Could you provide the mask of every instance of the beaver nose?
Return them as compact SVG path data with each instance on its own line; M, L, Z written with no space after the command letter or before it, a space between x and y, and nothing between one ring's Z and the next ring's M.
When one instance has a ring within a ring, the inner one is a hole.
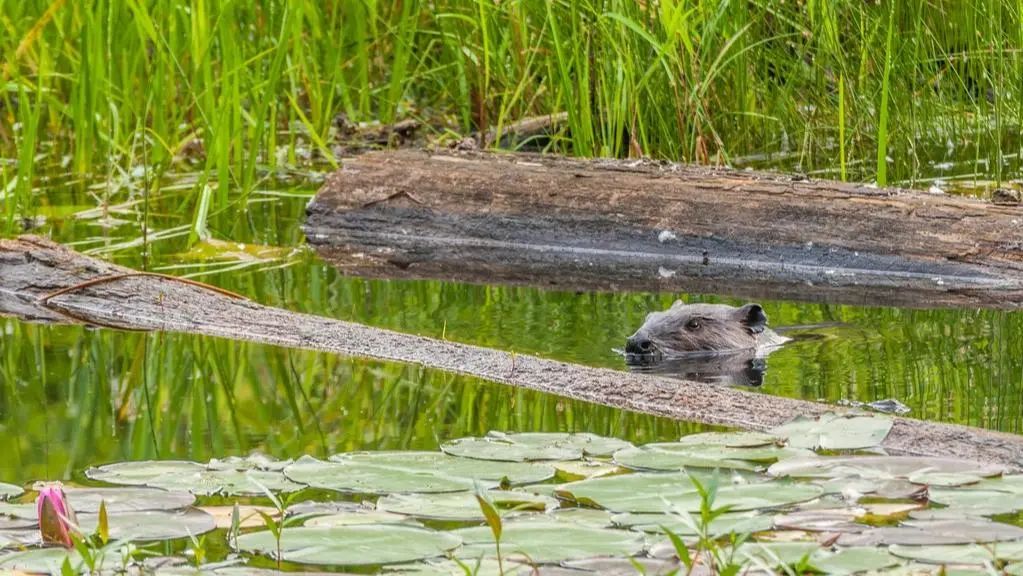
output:
M636 354L646 354L652 352L653 344L650 339L643 336L632 336L627 339L626 352Z

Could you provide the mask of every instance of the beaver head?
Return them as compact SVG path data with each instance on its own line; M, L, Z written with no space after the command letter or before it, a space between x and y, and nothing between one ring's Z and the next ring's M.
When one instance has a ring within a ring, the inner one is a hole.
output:
M686 304L677 300L669 310L649 314L641 327L626 340L626 359L631 363L646 363L693 353L714 353L745 350L754 350L760 347L780 344L786 340L767 328L767 317L760 304L750 303L738 308L726 305L708 304Z

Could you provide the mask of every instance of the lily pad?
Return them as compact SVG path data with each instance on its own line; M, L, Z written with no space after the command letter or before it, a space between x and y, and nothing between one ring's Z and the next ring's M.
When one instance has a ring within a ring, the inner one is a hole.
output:
M611 518L615 525L629 528L649 533L663 533L664 527L679 536L698 536L697 524L698 517L687 517L677 514L635 513L616 514ZM727 535L731 533L742 534L747 534L771 529L773 524L772 516L747 512L745 513L726 513L716 517L712 520L707 528L710 535L716 537Z
M815 542L789 542L769 543L752 542L741 545L735 552L736 558L751 562L760 562L769 567L793 564L821 550L821 545Z
M858 573L881 570L885 568L896 566L902 562L899 558L880 548L858 547L842 549L835 552L820 551L811 555L810 561L812 565L823 573L837 575Z
M700 511L701 497L690 476L686 474L673 473L667 474L637 473L627 475L590 479L561 485L556 492L558 496L602 507L615 512L671 512L675 510ZM732 512L776 507L814 499L822 494L820 487L809 484L759 483L755 484L731 484L719 486L714 503L717 507L730 506Z
M810 564L826 574L850 574L881 569L899 564L900 560L883 549L873 548L847 548L832 552L822 548L816 542L786 542L782 543L746 543L736 551L737 557L752 562L758 562L770 567L795 564L806 557Z
M323 527L390 524L401 524L411 526L423 526L418 522L405 515L378 510L366 510L357 512L352 511L314 517L305 522L304 527Z
M532 518L538 521L543 521L552 520L560 522L568 522L596 528L609 528L613 527L612 516L608 511L589 508L561 508L547 515L539 515L532 517L523 517L515 520L518 522L525 521Z
M199 509L192 508L178 511L150 510L110 513L108 519L111 540L154 541L170 540L203 534L216 529L216 521L213 516ZM93 533L96 529L99 516L91 514L78 516L79 525L84 533Z
M77 551L70 551L63 548L41 548L0 554L0 570L13 570L28 573L61 574L61 568L66 560L76 571L83 566L82 558Z
M280 542L281 559L291 562L339 566L350 566L388 564L420 560L444 555L459 546L461 539L453 533L436 531L417 527L387 524L383 525L370 525L284 528ZM241 550L274 557L278 548L277 542L269 530L241 535L236 546Z
M845 499L855 500L864 495L868 494L874 497L893 500L906 499L918 499L926 496L927 486L919 484L915 484L907 480L892 478L865 479L857 477L839 477L818 482L828 494L842 494Z
M379 510L426 519L460 521L483 521L485 518L474 493L460 492L458 493L423 494L394 494L382 497L376 504ZM495 506L501 509L544 511L556 508L558 504L555 499L522 491L489 490L487 496Z
M836 543L842 546L872 546L898 544L905 545L927 545L983 543L1017 540L1023 539L1023 529L1012 525L973 518L964 518L957 520L908 520L897 526L886 526L869 529L858 534L843 534Z
M328 515L340 513L357 512L364 512L368 510L372 510L376 507L370 503L361 503L341 501L304 501L294 503L287 507L286 514L289 518L296 517L307 517Z
M810 418L799 416L789 422L770 430L772 434L786 439L789 446L809 449L840 450L853 450L873 447L881 444L890 432L893 422L892 418L876 415L841 415L828 413L816 418Z
M249 495L256 496L264 494L263 488L276 492L293 492L305 487L288 480L280 471L261 469L253 462L239 459L235 461L213 461L211 466L185 461L143 461L114 463L87 470L85 475L91 479L114 484L148 486L174 491L185 491L200 495L224 494L229 495Z
M576 460L553 462L549 464L556 469L559 478L568 481L612 475L623 472L624 469L612 463L598 460L582 459L584 460Z
M989 490L931 487L928 492L930 500L953 508L970 510L973 515L991 515L1023 510L1023 493L1012 493Z
M0 483L0 500L9 499L21 495L24 491L20 486L12 485L13 484Z
M689 467L710 468L724 468L746 470L755 470L760 469L759 463L770 463L785 458L804 457L813 456L811 452L786 448L773 445L745 448L734 448L711 444L671 443L656 443L622 450L614 454L615 462L626 467L643 470L678 471Z
M441 446L441 450L450 455L475 459L519 462L549 460L573 460L588 456L609 456L618 450L633 446L628 442L617 439L603 437L587 433L526 433L508 434L497 432L490 432L485 437L479 438L472 437L453 440Z
M265 522L260 512L274 518L279 518L279 514L276 508L265 506L239 505L238 510L239 528L258 528L265 527ZM217 528L224 529L231 529L235 508L234 506L203 506L198 508L213 517Z
M889 546L889 551L897 556L931 564L981 564L998 560L1015 561L1023 561L1023 542L1003 542L995 544L939 545L915 546L895 545Z
M73 510L77 513L98 513L101 501L105 503L108 513L150 510L173 510L188 507L195 501L195 495L186 491L173 491L151 488L87 488L65 487L64 491Z
M966 483L960 487L965 490L974 490L1003 492L1013 494L1023 494L1023 475L1004 475L1004 476L993 478L985 478L975 483Z
M56 547L50 548L38 548L0 554L0 572L15 571L25 573L61 574L64 561L68 562L76 574L86 569L85 563L77 551ZM119 571L124 564L123 556L120 550L112 550L98 553L96 564L97 571Z
M466 570L457 562L447 559L433 559L414 564L406 564L384 567L380 574L389 575L414 576L466 576ZM465 562L472 576L523 576L532 576L532 567L528 573L520 571L518 564L508 559L504 560L503 564L499 563L496 558L484 558Z
M551 521L547 522L539 521L523 522L512 521L504 524L501 539L502 557L514 559L526 557L536 563L549 563L603 556L631 556L644 550L644 538L642 534L624 530L595 528L571 523ZM461 558L472 559L495 554L494 537L488 526L453 531L464 541L463 547L456 555Z
M857 533L869 529L867 525L858 523L855 521L858 516L857 510L843 509L804 510L792 512L774 517L773 522L774 526L781 529L798 530L813 532L844 533Z
M781 442L783 438L767 433L742 431L734 432L709 432L693 434L682 437L677 443L692 446L715 446L733 448L749 448L775 445Z
M85 473L88 478L113 484L142 486L147 485L154 479L170 475L185 474L202 471L206 468L201 464L189 461L158 460L154 461L133 461L114 463L87 469Z
M333 455L329 463L305 456L284 470L285 474L293 480L321 488L353 493L380 494L450 492L472 490L477 482L487 487L494 487L506 478L512 485L539 482L553 477L554 469L546 465L526 463L492 462L462 459L435 452L363 452Z
M997 476L1006 471L1004 467L992 464L986 464L955 458L901 456L843 456L833 457L799 458L775 463L768 470L768 474L775 476L787 476L813 478L828 478L901 479L924 472L939 473L967 473L983 477Z
M909 481L917 484L921 484L929 486L952 487L976 484L984 480L981 476L969 473L945 473L924 471L907 476Z
M34 522L37 521L37 515L35 503L18 503L0 502L0 516L30 520Z
M602 557L562 562L562 566L586 573L607 574L615 576L641 574L649 576L667 576L679 574L683 568L677 559L667 560L644 558L613 558ZM638 564L643 570L637 569ZM572 574L570 571L565 574Z
M211 470L218 470L222 471L231 470L238 471L257 470L271 472L280 472L294 461L290 459L280 460L261 454L257 453L244 457L233 456L221 459L213 459L205 466Z

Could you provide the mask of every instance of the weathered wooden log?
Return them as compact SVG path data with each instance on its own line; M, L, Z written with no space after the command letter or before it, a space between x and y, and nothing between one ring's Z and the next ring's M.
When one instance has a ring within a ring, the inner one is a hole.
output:
M577 160L538 155L410 151L376 152L344 161L344 168L330 176L307 210L306 236L322 255L344 271L364 276L450 279L480 283L505 282L567 289L706 292L741 296L920 307L953 306L1016 308L1023 303L1023 209L966 198L794 178L781 175L648 162Z
M771 396L723 386L682 381L652 375L581 366L552 360L412 335L268 307L199 286L156 276L133 275L131 270L84 256L41 238L28 236L13 240L0 240L0 312L43 321L78 321L127 329L160 330L206 335L385 360L407 362L571 398L674 419L761 430L786 422L797 415L812 416L843 409L812 402ZM883 446L895 453L961 457L1019 468L1023 463L1023 437L968 427L898 418Z

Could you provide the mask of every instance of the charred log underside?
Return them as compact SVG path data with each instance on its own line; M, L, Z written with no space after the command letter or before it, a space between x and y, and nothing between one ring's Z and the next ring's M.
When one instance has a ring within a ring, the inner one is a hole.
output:
M793 178L780 175L667 164L601 160L576 160L544 155L400 151L371 153L344 161L344 168L332 175L309 206L305 234L322 256L346 272L363 276L448 279L481 283L507 282L568 290L628 290L704 292L749 297L920 307L947 306L1014 308L1023 304L1023 209L956 197Z
M206 335L383 360L407 362L609 406L681 420L761 430L783 423L797 415L816 416L835 408L823 404L770 396L721 386L680 381L652 375L586 367L546 359L417 336L268 307L199 286L156 276L133 275L131 270L83 256L44 239L26 236L12 240L0 240L0 312L38 321L69 322L78 321L125 329L160 330ZM955 456L1019 467L1023 461L1023 437L954 425L898 418L884 446L894 453Z

